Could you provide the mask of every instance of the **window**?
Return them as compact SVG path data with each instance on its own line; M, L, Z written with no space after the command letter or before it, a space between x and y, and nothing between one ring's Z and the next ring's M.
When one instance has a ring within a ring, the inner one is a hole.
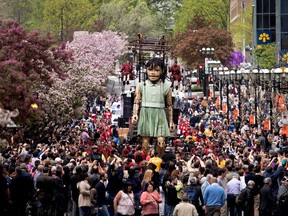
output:
M275 28L276 24L275 18L275 14L271 14L273 15L270 15L270 28Z
M288 49L288 33L284 34L282 34L281 37L281 42L282 46L281 49L283 50L284 49Z
M263 28L270 28L270 18L269 20L270 16L268 15L263 15Z
M257 29L262 29L263 28L262 19L262 15L257 15Z
M288 14L288 1L286 0L281 0L281 14L286 13Z
M287 23L288 15L281 15L281 32L288 32L288 27Z
M263 13L269 13L270 9L270 3L269 5L270 0L263 0Z
M262 0L257 0L257 5L256 3L257 9L257 13L262 13L263 12L262 7Z
M275 1L276 0L270 0L270 13L275 13L275 3L276 5Z

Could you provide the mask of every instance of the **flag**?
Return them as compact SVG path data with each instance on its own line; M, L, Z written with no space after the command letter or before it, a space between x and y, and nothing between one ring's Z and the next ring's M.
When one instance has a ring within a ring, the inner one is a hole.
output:
M266 131L270 131L271 129L271 123L269 119L266 119L264 122L264 130Z
M225 104L222 105L222 110L223 112L227 112L227 105Z
M260 30L258 31L257 32L257 44L267 44L272 42L272 32L268 30Z
M236 108L236 110L235 108L233 113L236 118L239 116L239 109Z
M282 135L284 135L285 134L287 138L288 136L288 125L283 125L282 128Z
M252 115L250 116L249 117L249 121L250 125L254 125L256 121L255 122L255 117L256 116Z

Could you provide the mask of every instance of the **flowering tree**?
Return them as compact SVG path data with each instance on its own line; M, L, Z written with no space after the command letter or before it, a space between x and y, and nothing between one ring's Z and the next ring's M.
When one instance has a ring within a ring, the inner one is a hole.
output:
M240 64L241 63L245 61L245 59L241 51L233 51L231 55L231 61L230 59L229 64L233 67L238 67Z
M67 49L72 50L73 52L73 62L67 70L67 78L63 80L55 77L55 81L51 88L46 92L41 92L39 96L43 102L43 106L46 112L46 120L51 122L52 121L57 124L61 123L61 124L69 122L74 118L79 118L83 113L86 96L96 91L98 92L105 87L108 76L110 74L114 71L114 64L118 57L126 51L126 45L127 43L126 36L119 33L108 31L98 32L90 34L84 34L77 36L75 36L73 41L67 44Z
M222 29L210 27L206 20L202 16L198 15L196 20L193 21L188 29L184 32L177 35L171 39L172 49L173 55L179 57L190 66L195 67L198 65L204 64L204 60L206 56L201 53L200 50L207 47L214 48L215 52L213 56L214 59L218 59L224 65L229 64L229 59L230 61L233 44L231 34L227 31Z
M54 43L50 36L42 37L36 32L27 33L25 29L15 22L9 21L7 22L0 22L0 107L6 110L11 111L17 109L19 110L19 116L15 119L15 123L27 123L36 116L41 113L41 109L32 109L31 104L40 103L37 97L37 91L41 85L49 89L53 82L53 76L55 77L64 78L63 64L68 63L72 53L64 49L64 47L57 47L51 48Z

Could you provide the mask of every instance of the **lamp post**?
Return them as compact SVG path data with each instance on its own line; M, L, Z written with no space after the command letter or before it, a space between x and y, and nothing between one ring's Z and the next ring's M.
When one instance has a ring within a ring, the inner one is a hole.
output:
M209 71L208 62L209 58L207 56L210 56L214 54L215 49L213 48L206 47L208 48L203 48L200 50L203 55L207 57L205 57L205 67L204 72L203 87L203 91L204 97L207 97L208 95L208 91L206 91L210 88L207 88L208 84L209 84L208 80L208 76L210 72Z
M219 83L220 87L219 85L220 100L220 110L222 110L223 101L223 97L222 92L223 82L222 80L224 76L224 68L222 67L220 68L219 69Z
M228 68L224 68L224 81L226 85L226 101L227 109L226 107L227 118L228 124L229 122L229 111L230 107L229 98L229 90L230 74L230 70L229 72Z

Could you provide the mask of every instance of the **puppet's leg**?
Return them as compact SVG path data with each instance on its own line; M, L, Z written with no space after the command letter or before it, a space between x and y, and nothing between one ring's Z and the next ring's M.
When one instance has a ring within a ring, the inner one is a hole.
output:
M158 141L156 147L156 149L158 153L159 157L162 157L164 153L165 149L165 137L158 137L157 140Z
M150 146L149 141L150 141L150 137L142 137L142 150L146 153L144 154L148 155L150 150Z

